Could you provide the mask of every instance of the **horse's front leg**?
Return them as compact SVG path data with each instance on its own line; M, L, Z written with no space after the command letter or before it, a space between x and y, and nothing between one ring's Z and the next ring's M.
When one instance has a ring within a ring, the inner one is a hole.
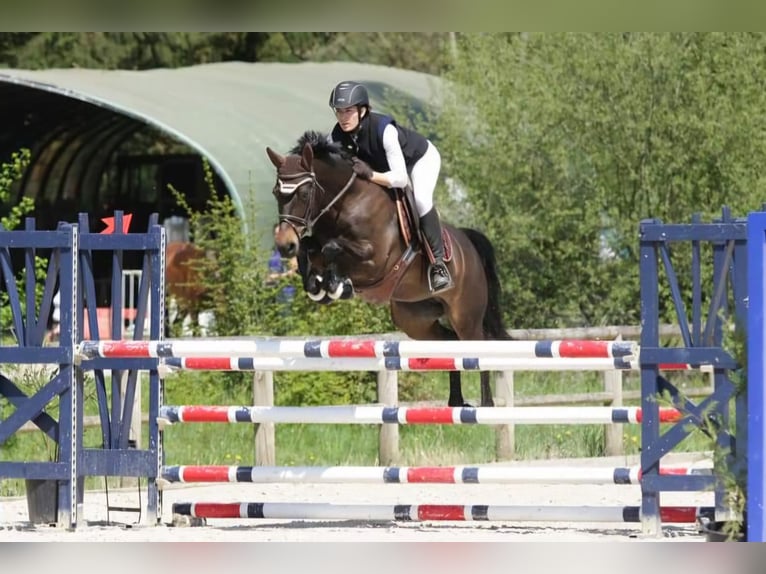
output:
M334 300L351 298L353 295L353 287L351 281L346 277L341 277L338 272L337 265L337 259L344 250L337 241L331 240L324 245L322 249L322 255L327 265L325 269L324 278L324 287L329 297Z
M306 240L302 240L300 248L297 257L298 271L301 278L304 290L310 299L316 302L323 303L329 303L333 301L327 296L322 270L321 269L322 265L320 259L321 255L317 246Z
M317 270L312 268L308 273L304 280L304 289L310 299L316 302L325 303L332 302L327 295L327 292L324 286L324 276Z

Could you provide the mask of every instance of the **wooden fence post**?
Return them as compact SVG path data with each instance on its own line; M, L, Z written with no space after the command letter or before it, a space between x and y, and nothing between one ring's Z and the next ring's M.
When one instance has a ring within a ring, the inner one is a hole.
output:
M386 466L397 464L399 460L399 425L395 424L381 424L379 432L379 465ZM396 371L383 370L377 373L377 397L378 403L387 406L398 406L398 375Z
M496 456L497 460L513 460L515 455L515 424L508 424L496 426ZM496 374L495 383L495 398L496 406L509 407L514 406L514 375L513 371L501 371Z
M254 464L262 466L276 466L275 443L275 423L267 422L255 424L254 442L255 454ZM274 395L273 372L269 371L255 371L253 381L253 402L254 406L274 406Z

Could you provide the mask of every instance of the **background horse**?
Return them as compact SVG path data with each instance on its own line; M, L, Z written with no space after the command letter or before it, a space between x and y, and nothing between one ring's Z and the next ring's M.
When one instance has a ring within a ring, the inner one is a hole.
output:
M448 265L455 284L452 289L433 296L428 289L426 257L420 249L412 253L400 232L396 204L392 199L392 191L369 181L355 178L349 158L342 155L340 148L328 142L326 135L311 131L304 134L289 155L283 156L268 147L266 151L277 171L275 191L281 224L274 240L282 256L308 258L310 269L300 269L304 275L304 286L314 299L320 289L336 296L342 292L341 279L349 278L356 294L370 303L389 304L393 323L410 338L420 340L469 340L508 339L499 308L500 287L495 265L494 249L486 236L476 230L443 224L450 238L452 256ZM450 371L449 406L464 406L460 371ZM488 372L481 372L481 404L488 407L493 404Z
M199 267L199 261L206 257L205 251L191 242L171 242L166 245L166 261L165 266L166 288L166 294L168 301L168 308L166 314L168 325L177 335L179 326L183 329L184 323L188 316L191 323L191 333L197 335L200 328L200 314L206 309L208 290L203 281ZM174 312L169 308L175 306Z

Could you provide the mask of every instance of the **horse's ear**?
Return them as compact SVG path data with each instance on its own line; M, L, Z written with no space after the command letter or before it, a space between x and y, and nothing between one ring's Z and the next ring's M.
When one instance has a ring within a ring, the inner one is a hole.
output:
M278 169L284 165L285 161L285 157L281 155L267 146L266 151L269 158L274 166Z
M313 165L313 150L310 144L306 143L303 147L302 154L302 165L306 171L312 171Z

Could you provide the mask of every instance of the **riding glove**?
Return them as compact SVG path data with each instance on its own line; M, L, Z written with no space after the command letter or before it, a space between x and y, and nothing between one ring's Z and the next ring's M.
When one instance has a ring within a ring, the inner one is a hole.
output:
M353 160L353 170L357 175L359 177L365 179L371 179L373 175L373 170L366 162L356 157Z

